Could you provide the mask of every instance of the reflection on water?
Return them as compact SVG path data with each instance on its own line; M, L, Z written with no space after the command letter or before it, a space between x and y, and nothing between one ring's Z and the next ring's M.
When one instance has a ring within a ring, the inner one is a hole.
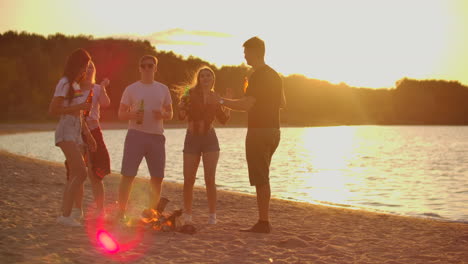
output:
M341 126L337 127L282 128L282 137L280 145L272 160L270 177L273 197L311 202L319 202L341 206L348 206L415 216L439 216L446 219L468 221L468 139L468 127L368 126ZM222 150L217 173L217 183L220 188L241 192L254 193L254 188L249 186L244 153L245 128L222 128L217 130ZM0 147L9 151L37 158L62 162L63 156L59 149L53 146L53 132L34 133L0 136ZM166 129L167 162L166 167L166 180L183 183L182 170L182 152L185 129ZM104 130L104 137L111 155L113 171L119 172L126 130ZM144 161L139 172L140 177L147 177L148 171ZM203 185L203 166L198 172L197 185Z

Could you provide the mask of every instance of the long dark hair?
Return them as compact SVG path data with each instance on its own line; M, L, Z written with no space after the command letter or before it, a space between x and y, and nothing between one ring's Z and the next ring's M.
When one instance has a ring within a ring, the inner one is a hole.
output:
M70 102L74 96L74 90L72 86L73 82L80 82L83 77L84 77L83 72L91 59L90 54L85 50L81 48L75 50L69 55L63 74L63 76L67 78L69 88L67 96Z

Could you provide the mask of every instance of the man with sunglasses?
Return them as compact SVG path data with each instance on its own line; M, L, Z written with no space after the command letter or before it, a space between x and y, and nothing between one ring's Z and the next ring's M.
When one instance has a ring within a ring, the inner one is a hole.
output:
M164 175L165 165L165 141L163 125L163 120L170 120L173 116L172 101L168 87L161 83L154 80L154 76L157 70L157 58L150 55L145 55L140 59L139 68L141 79L127 87L122 96L118 114L120 120L128 120L128 130L125 141L121 172L122 175L119 188L119 212L118 216L121 221L125 221L125 213L133 182L143 157L146 159L151 178L151 188L149 208L155 208L159 202Z

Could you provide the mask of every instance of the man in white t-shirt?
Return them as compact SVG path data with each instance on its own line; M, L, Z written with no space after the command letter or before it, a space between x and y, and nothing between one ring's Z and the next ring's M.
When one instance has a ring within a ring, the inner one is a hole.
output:
M145 55L140 60L139 70L141 76L141 80L129 85L125 90L122 96L118 114L120 120L128 120L128 130L125 141L121 172L122 176L119 188L119 217L125 220L125 213L134 178L137 174L138 168L144 156L145 157L151 178L151 195L149 208L155 208L159 202L165 166L165 141L163 125L163 120L170 120L173 116L172 101L169 90L167 86L154 80L154 76L157 70L157 58L150 55Z

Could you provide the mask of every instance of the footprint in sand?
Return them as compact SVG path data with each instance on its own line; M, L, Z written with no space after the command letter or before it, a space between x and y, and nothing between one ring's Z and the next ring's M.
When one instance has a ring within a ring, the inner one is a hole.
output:
M295 248L307 247L309 246L308 242L298 238L288 238L290 239L283 240L278 243L278 246L282 248L294 249Z

